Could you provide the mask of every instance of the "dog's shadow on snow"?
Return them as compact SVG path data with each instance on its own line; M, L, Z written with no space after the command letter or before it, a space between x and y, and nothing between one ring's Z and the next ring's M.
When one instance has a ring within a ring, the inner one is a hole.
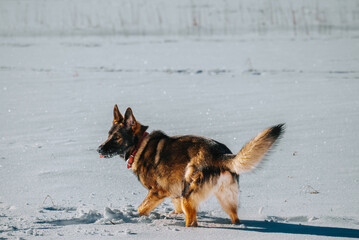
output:
M199 216L205 223L220 224L222 226L209 226L203 226L199 219L199 224L201 228L208 228L225 229L243 231L247 231L267 233L282 233L287 234L310 235L316 236L335 237L359 238L359 229L344 228L336 227L315 226L298 224L290 223L277 222L262 220L264 221L256 220L241 220L241 225L230 225L228 219L212 217L204 216ZM223 224L228 224L228 227L222 225Z

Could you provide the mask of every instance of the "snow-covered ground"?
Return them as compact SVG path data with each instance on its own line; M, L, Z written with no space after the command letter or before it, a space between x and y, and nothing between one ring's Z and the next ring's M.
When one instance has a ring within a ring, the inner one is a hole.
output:
M359 6L357 0L301 1L273 0L251 1L184 0L180 1L122 1L114 0L104 1L3 0L0 5L0 118L0 239L116 239L120 238L153 239L230 239L359 239L359 158L357 134L359 130ZM199 228L184 228L184 215L172 215L173 205L167 200L146 217L139 217L136 210L147 192L120 158L100 159L95 149L105 140L112 121L113 104L118 104L122 112L130 105L139 121L154 130L160 129L170 135L195 134L210 137L226 144L235 153L249 140L266 127L285 122L287 127L284 137L260 169L241 176L239 216L243 224L233 226L214 198L202 203L198 213Z
M0 38L0 238L47 239L61 238L66 239L132 238L141 239L197 239L204 236L209 239L350 239L359 237L359 156L357 135L359 131L359 35L352 34L349 38L329 37L306 38L270 35L265 37L254 36L185 38L157 37L102 38L96 37ZM171 135L186 134L203 135L221 141L236 153L249 140L266 127L284 122L288 125L285 135L262 168L241 177L240 207L239 214L243 224L233 226L214 198L201 205L199 213L199 228L184 228L184 215L175 216L170 213L173 209L170 201L166 201L147 217L139 217L135 210L146 195L146 191L120 158L100 159L96 151L97 146L105 140L112 121L112 108L117 103L122 111L131 106L137 119L142 123L150 126L150 130L160 129Z

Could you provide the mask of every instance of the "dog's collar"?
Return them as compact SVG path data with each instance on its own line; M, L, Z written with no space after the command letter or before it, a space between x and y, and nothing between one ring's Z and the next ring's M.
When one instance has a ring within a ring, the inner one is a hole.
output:
M139 142L137 146L130 156L126 162L127 164L127 168L129 169L131 168L134 161L134 158L140 146L144 139L149 133L147 132L145 132Z

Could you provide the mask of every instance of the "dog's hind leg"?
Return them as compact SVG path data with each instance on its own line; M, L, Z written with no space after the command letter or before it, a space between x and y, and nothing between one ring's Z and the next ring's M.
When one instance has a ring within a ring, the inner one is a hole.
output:
M186 217L186 227L198 227L196 213L197 215L197 208L201 202L205 200L209 196L213 193L212 188L215 186L210 182L204 183L204 176L202 171L199 171L194 174L192 174L191 178L186 180L184 183L184 188L182 194L182 208L185 213Z
M240 224L240 221L237 214L238 202L238 194L239 190L238 183L237 179L231 175L232 174L227 171L223 172L222 172L218 181L218 188L214 193L219 202L223 209L230 217L232 223L235 224Z
M186 227L196 227L198 226L197 221L197 209L200 203L209 197L213 192L212 190L213 186L211 183L207 183L202 185L201 188L198 188L193 190L191 189L189 193L182 196L182 209L183 209L186 216Z
M190 197L183 197L182 200L182 207L185 213L186 219L186 227L196 227L198 226L197 221L197 216L196 218L197 210L197 204L194 200L192 196L188 196Z
M153 190L149 190L149 193L141 204L138 209L139 214L142 215L147 215L164 200L164 199L169 196L164 192L160 190L157 191Z

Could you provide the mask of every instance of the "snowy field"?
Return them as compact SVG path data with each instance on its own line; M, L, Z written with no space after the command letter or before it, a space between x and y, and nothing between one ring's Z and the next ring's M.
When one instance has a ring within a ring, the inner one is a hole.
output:
M297 1L282 0L240 1L213 0L179 1L108 0L106 5L97 0L60 1L52 0L0 0L0 239L200 239L323 239L359 239L359 146L357 136L359 131L359 5L357 0ZM243 224L233 225L214 197L201 204L198 215L199 228L185 228L185 215L174 215L171 201L167 200L147 216L139 216L136 209L148 193L119 157L100 159L96 149L105 140L113 119L112 110L117 103L122 113L130 106L139 122L150 126L150 130L162 130L169 135L194 134L213 138L225 144L235 153L248 141L265 128L281 123L286 123L285 135L259 170L241 176L239 217Z
M0 159L0 239L57 239L115 239L119 238L142 239L197 239L204 236L209 239L349 239L359 238L359 156L357 135L359 131L359 34L348 37L323 36L314 38L281 36L205 37L145 37L118 38L114 37L44 37L0 38L0 114L1 118ZM202 203L199 212L199 228L184 228L184 216L169 214L174 209L170 201L166 201L147 217L139 217L135 210L147 193L120 158L100 159L96 151L97 146L105 140L112 121L112 108L117 103L122 111L131 106L137 119L142 123L150 126L150 130L161 129L170 135L195 134L207 136L225 143L233 152L237 152L249 140L266 127L283 122L287 124L286 134L260 170L241 176L240 208L239 213L242 225L232 225L214 198Z

